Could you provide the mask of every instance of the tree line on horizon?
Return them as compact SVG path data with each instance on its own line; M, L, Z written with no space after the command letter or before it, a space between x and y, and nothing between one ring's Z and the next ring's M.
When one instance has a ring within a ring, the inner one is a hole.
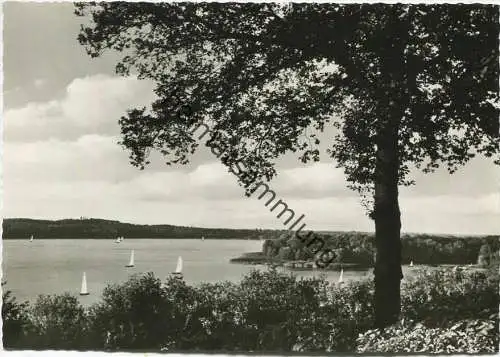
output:
M253 239L268 238L273 230L253 229L204 228L198 227L189 227L169 225L145 225L133 224L101 219L67 219L54 221L48 220L40 220L17 218L15 219L3 219L3 239L27 239L33 234L35 238L50 239L89 238L96 239L113 239L119 236L123 236L127 238L165 238L174 239L201 238L202 235L205 239Z

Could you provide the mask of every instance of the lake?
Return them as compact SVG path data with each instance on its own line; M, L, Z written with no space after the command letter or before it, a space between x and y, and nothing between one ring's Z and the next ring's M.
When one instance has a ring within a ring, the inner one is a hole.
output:
M244 274L254 269L266 269L266 267L228 263L229 260L246 252L261 251L262 242L247 240L215 240L185 239L126 239L117 245L114 240L90 239L80 239L44 240L40 239L32 242L25 240L3 240L3 279L8 283L2 288L11 290L17 299L34 301L39 294L60 294L66 292L79 297L83 305L88 305L99 300L104 287L110 283L118 283L126 281L130 274L152 272L163 281L175 269L178 256L183 257L183 274L186 282L192 284L204 282L214 282L226 280L236 282L240 280ZM368 272L344 271L344 280L371 278L372 274ZM79 296L82 275L86 271L88 289L91 295ZM304 277L319 276L320 271L302 271L293 273ZM135 252L135 267L126 268L132 248ZM338 281L339 272L330 271L325 274L330 281Z

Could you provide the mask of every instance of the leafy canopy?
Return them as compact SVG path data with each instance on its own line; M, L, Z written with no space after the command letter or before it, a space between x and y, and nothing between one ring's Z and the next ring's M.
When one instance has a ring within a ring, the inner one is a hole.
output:
M190 132L190 128L201 122L209 123L214 133L206 145L226 151L220 160L229 167L242 166L254 178L270 179L275 175L274 160L286 152L295 152L303 162L320 159L320 133L328 126L335 126L335 137L328 139L328 153L345 172L351 188L370 191L374 179L376 140L387 116L398 115L399 184L412 184L407 175L413 166L429 172L444 164L451 173L477 154L493 156L496 164L500 164L498 126L498 7L489 5L273 4L238 3L132 3L116 2L76 4L76 14L92 20L82 27L79 40L94 58L109 49L123 52L116 69L122 75L134 74L155 81L157 99L150 108L131 109L120 121L124 146L130 150L133 164L144 169L151 149L160 151L168 164L176 163L185 164L198 146L198 132ZM245 177L240 177L240 183L245 185Z

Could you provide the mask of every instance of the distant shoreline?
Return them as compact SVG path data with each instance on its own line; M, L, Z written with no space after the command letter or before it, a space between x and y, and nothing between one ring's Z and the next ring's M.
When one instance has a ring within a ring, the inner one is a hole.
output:
M41 220L21 218L8 218L3 220L3 231L2 238L6 240L11 239L28 239L33 235L35 239L114 239L120 235L127 239L231 239L239 239L254 240L267 239L275 236L278 230L250 229L235 229L188 227L169 225L144 225L125 223L109 220L91 218L54 220Z
M207 239L227 239L262 240L276 238L286 230L282 229L261 229L213 228L179 226L164 224L151 225L126 223L118 221L83 217L79 219L46 220L23 218L4 218L2 239L28 239L32 235L37 239L114 239L118 236L123 236L127 239L195 239L203 237ZM500 235L500 233L492 234L457 234L435 233L415 233L401 232L402 236L411 237L415 235L422 236L434 236L456 238L476 237L482 238ZM352 233L374 235L374 232L367 232L350 230L343 231L313 230L318 234L334 234L338 233L347 234Z

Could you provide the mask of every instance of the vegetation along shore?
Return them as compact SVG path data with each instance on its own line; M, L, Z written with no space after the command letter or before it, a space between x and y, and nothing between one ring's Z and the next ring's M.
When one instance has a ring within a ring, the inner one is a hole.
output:
M356 352L485 353L498 352L498 260L482 270L463 268L441 268L434 270L419 269L416 275L402 282L401 318L398 323L384 330L373 328L374 309L373 305L374 283L368 280L333 284L321 278L300 279L274 270L249 272L239 283L224 282L189 285L182 280L172 278L163 283L152 274L136 276L119 285L109 285L104 291L100 301L88 308L82 306L77 298L68 294L62 295L40 296L34 304L18 302L4 286L2 313L4 326L3 335L4 346L9 349L57 349L74 350L200 352Z
M491 260L492 256L500 251L500 236L496 235L482 236L465 236L414 234L402 234L402 264L435 265L454 264L458 265L469 264L476 264L483 265L484 260ZM348 270L367 269L373 267L375 255L374 234L357 232L333 232L329 233L316 233L322 237L326 248L331 249L335 254L335 260L326 268L330 270L340 270L341 267ZM311 250L307 249L304 244L291 233L281 233L276 239L268 239L263 243L262 252L245 253L240 257L232 259L232 263L285 265L293 269L311 269L316 268Z

